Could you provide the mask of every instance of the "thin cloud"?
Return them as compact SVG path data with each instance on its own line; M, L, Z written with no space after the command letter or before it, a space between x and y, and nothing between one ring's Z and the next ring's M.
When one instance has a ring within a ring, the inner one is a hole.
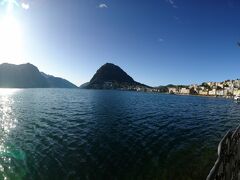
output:
M166 0L166 2L170 4L173 8L178 8L178 7L175 2L174 0Z
M162 42L160 43L164 42L164 39L163 38L158 38L158 42Z
M108 5L104 3L101 4L100 3L98 7L102 9L103 9L106 8L104 9L108 8Z
M177 22L178 21L181 19L177 16L174 16L174 18Z
M30 7L30 5L26 3L22 3L21 6L23 9L28 10Z
M183 19L181 19L181 18L177 16L173 16L173 19L178 23L183 23Z

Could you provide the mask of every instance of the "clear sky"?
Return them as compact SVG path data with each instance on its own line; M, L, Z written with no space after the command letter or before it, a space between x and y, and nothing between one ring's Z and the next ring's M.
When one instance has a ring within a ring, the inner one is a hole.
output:
M29 62L35 65L45 73L65 78L78 85L89 81L98 68L106 62L111 62L121 67L137 81L154 86L169 84L184 84L199 83L205 81L219 81L230 79L240 78L240 49L237 45L237 41L240 41L240 0L234 0L28 0L22 1L16 0L18 4L11 12L12 19L6 19L6 2L3 2L0 8L0 62L20 63ZM1 26L5 28L7 23L5 31L1 30ZM15 0L2 0L11 2Z

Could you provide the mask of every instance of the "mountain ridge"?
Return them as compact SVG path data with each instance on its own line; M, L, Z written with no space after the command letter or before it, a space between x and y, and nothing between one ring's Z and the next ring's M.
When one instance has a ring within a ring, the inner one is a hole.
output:
M40 72L38 68L32 64L28 63L19 65L7 63L4 63L0 64L0 88L76 88L77 86L70 82L62 78L56 77Z

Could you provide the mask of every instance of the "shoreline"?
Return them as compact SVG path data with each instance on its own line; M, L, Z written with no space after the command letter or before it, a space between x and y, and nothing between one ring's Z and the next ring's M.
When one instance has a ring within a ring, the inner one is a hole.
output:
M176 94L164 93L160 93L163 94L173 95L180 96L189 96L202 97L217 98L232 99L234 99L234 96L224 96L210 95L201 95L187 94Z

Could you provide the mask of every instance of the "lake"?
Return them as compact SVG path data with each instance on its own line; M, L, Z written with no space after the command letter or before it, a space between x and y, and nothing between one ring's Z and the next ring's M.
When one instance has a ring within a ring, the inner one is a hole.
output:
M142 180L151 179L176 180L205 179L216 159L218 143L228 130L237 127L240 121L240 105L228 99L190 96L178 96L161 94L99 90L59 89L10 89L1 89L0 94L0 179L12 180L61 179L105 179L125 180L138 179Z

